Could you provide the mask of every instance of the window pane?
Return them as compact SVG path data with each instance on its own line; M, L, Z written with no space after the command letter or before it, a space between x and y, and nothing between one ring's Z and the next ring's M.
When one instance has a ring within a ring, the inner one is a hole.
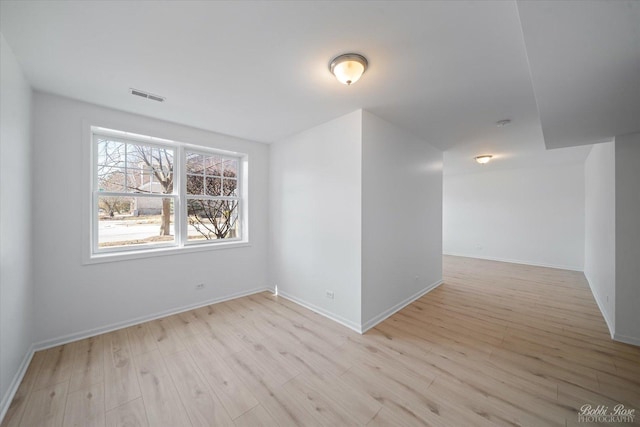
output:
M155 169L168 174L173 171L174 154L173 149L165 148L160 148L139 144L131 144L127 144L127 167L133 169Z
M236 159L225 159L224 162L223 166L224 170L224 177L228 177L237 178L238 172L238 160Z
M173 183L172 176L168 177L160 172L155 172L148 168L144 168L142 169L137 169L129 170L128 179L129 192L140 193L167 194L171 194L173 190Z
M127 167L132 169L145 167L143 166L147 165L151 165L152 161L152 147L144 145L138 144L127 144L127 155L126 159L127 163Z
M206 194L212 196L220 196L221 194L222 183L222 179L218 177L212 177L206 176L205 179L206 190Z
M137 193L142 192L140 188L142 184L144 179L143 175L144 173L143 169L138 169L128 168L127 172L126 191L128 192Z
M191 199L187 201L188 227L188 241L239 238L239 229L238 201L209 200L205 199Z
M129 247L135 245L153 245L175 243L175 237L173 207L173 198L143 197L116 197L98 196L98 244L99 248L120 247Z
M228 179L226 177L223 181L223 196L238 196L238 191L237 184L239 182L235 179Z
M165 148L154 148L152 151L152 167L155 171L160 172L166 175L173 172L174 159L173 150Z
M105 138L98 138L97 143L98 147L97 152L97 165L104 165L114 167L124 167L125 153L125 144L121 142L111 141Z
M125 192L126 190L125 169L121 168L106 166L98 166L98 191L103 192Z
M205 171L206 175L213 176L222 176L222 157L215 155L213 156L209 156L205 157Z
M199 195L203 194L204 186L204 177L200 175L187 175L186 180L187 194L194 195Z
M201 155L196 153L186 152L186 172L190 174L203 174L204 168L204 157Z

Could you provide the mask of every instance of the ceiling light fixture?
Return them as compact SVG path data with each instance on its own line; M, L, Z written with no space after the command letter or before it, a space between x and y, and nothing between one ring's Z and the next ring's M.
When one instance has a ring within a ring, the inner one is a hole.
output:
M362 75L366 70L368 66L368 61L364 56L353 53L349 53L347 54L343 54L336 57L330 62L329 67L330 71L336 77L338 81L349 86L359 80Z
M492 158L494 156L490 155L481 155L475 157L476 162L480 164L485 164L489 162Z

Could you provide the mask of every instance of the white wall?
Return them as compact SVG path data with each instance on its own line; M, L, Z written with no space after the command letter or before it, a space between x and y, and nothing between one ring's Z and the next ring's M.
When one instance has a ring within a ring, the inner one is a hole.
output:
M584 272L595 298L606 321L612 336L615 329L615 264L616 260L615 235L616 226L615 209L615 147L614 142L593 145L585 164L585 253Z
M442 278L442 153L425 142L408 134L400 129L364 110L362 130L362 321L364 329L392 313L394 309L441 282Z
M21 365L28 355L33 339L33 298L34 294L31 257L31 215L32 211L31 196L31 108L31 89L23 74L11 49L0 33L0 211L0 421L5 409Z
M74 338L89 330L103 328L158 313L267 287L268 146L171 123L113 110L52 95L35 92L34 105L34 152L32 170L34 177L34 244L36 296L35 300L37 329L36 341L53 340L70 334ZM83 157L83 123L108 125L114 128L184 142L243 152L249 155L249 173L250 247L234 248L87 265L82 265L83 231L83 205L89 202L83 194L84 182L90 178L83 173L83 166L90 160ZM205 283L204 290L195 290L195 284Z
M357 111L271 145L270 156L270 200L271 246L270 285L277 285L279 293L326 314L353 328L359 328L361 317L360 305L361 263L361 111ZM334 300L325 297L326 289L334 292Z
M615 228L616 284L615 297L616 301L615 320L615 338L622 341L640 345L640 171L640 132L622 136L616 136L615 143L615 211L616 223Z
M444 175L444 215L443 248L445 254L465 256L577 270L583 271L584 247L585 193L584 182L584 164L523 169L504 170L462 175Z

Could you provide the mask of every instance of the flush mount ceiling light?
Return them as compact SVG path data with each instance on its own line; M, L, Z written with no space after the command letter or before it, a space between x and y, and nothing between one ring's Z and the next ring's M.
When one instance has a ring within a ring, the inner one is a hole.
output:
M368 61L364 56L353 53L349 53L347 54L339 55L330 62L329 67L330 71L336 77L338 81L346 85L350 85L359 80L362 75L366 70L368 66Z
M480 164L485 164L489 162L492 158L494 156L490 155L481 155L475 157L476 162Z

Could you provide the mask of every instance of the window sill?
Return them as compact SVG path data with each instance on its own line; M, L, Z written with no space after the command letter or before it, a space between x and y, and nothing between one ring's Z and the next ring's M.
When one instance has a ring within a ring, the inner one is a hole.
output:
M200 244L177 247L170 247L136 250L123 252L94 254L88 257L86 255L83 260L83 265L132 260L134 259L151 258L164 256L177 255L199 252L227 249L232 249L252 246L248 241L234 241L234 242L210 244Z

